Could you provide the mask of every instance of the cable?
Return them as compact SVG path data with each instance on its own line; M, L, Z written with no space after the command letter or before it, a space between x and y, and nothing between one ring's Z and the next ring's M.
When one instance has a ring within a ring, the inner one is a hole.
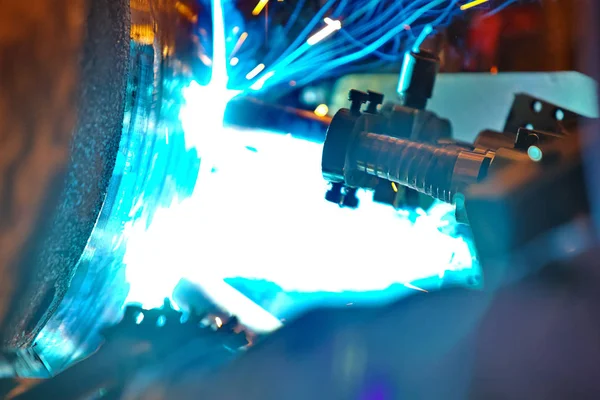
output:
M293 14L290 17L284 28L283 32L287 35L292 26L294 25L306 1L307 0L299 0L295 7Z

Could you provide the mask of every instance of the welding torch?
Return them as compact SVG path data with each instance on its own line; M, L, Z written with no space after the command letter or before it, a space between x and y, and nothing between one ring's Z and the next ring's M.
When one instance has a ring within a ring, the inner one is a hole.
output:
M333 117L327 131L322 154L322 175L330 184L325 199L344 207L358 207L357 190L364 189L374 191L373 200L401 208L420 207L424 209L422 198L435 199L456 205L456 222L468 224L487 283L500 282L519 272L497 267L496 262L524 252L548 231L574 220L589 211L578 133L593 125L594 121L559 106L523 93L516 94L502 131L483 130L472 144L453 140L451 122L426 109L427 101L431 97L439 60L433 55L422 51L407 53L398 86L399 104L383 102L383 95L369 91L350 90L348 98L351 106L339 110ZM406 194L421 195L421 200L409 205ZM405 198L398 201L402 190Z
M348 97L351 107L339 110L334 116L328 128L322 155L322 170L324 178L332 185L325 198L342 206L357 207L354 192L359 188L375 190L374 200L390 197L379 193L401 187L435 199L450 203L460 202L468 187L479 182L512 164L541 162L543 155L542 147L566 136L581 116L531 96L520 94L516 96L503 132L488 130L479 133L473 144L452 140L452 127L450 121L426 109L427 101L431 98L439 65L439 59L433 54L421 50L406 54L398 85L399 104L389 103L383 104L383 95L372 91L351 90ZM518 119L536 118L536 130ZM561 118L545 118L552 111ZM393 205L399 205L393 201L388 201Z

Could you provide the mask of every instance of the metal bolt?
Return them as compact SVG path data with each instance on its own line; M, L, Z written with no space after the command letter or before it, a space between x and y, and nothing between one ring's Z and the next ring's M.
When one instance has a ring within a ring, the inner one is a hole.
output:
M368 103L366 112L373 114L377 113L377 106L383 103L384 97L384 95L380 93L369 90L367 91L368 95Z
M342 191L343 185L342 183L332 183L330 189L326 192L325 199L330 202L337 204L341 204L343 197Z
M361 111L362 104L366 103L369 99L369 94L355 89L349 91L348 99L349 99L351 103L350 109L352 113L357 114Z
M359 201L356 195L357 189L355 188L346 188L345 193L342 204L344 207L353 208L357 208L359 204Z

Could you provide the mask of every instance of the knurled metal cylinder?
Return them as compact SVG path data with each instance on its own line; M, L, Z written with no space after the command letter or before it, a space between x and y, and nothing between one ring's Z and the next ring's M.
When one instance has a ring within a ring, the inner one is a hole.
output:
M455 167L460 156L461 150L454 147L449 149L373 133L364 132L358 135L347 157L345 170L347 170L346 183L352 185L352 171L362 172L397 183L446 202L451 202L454 195L458 189L454 175Z

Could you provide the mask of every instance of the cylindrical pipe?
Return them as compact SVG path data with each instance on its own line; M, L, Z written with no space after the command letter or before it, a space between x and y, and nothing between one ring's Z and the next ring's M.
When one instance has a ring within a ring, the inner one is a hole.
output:
M460 152L458 149L446 149L422 143L366 132L358 135L347 160L352 169L392 181L447 202L451 201L456 189L452 187L452 173Z
M359 134L352 145L346 160L346 182L349 186L353 186L354 175L353 171L357 171L391 181L446 202L452 202L453 196L466 186L479 180L482 176L489 161L488 155L467 151L459 147L441 147L373 133L364 132Z

